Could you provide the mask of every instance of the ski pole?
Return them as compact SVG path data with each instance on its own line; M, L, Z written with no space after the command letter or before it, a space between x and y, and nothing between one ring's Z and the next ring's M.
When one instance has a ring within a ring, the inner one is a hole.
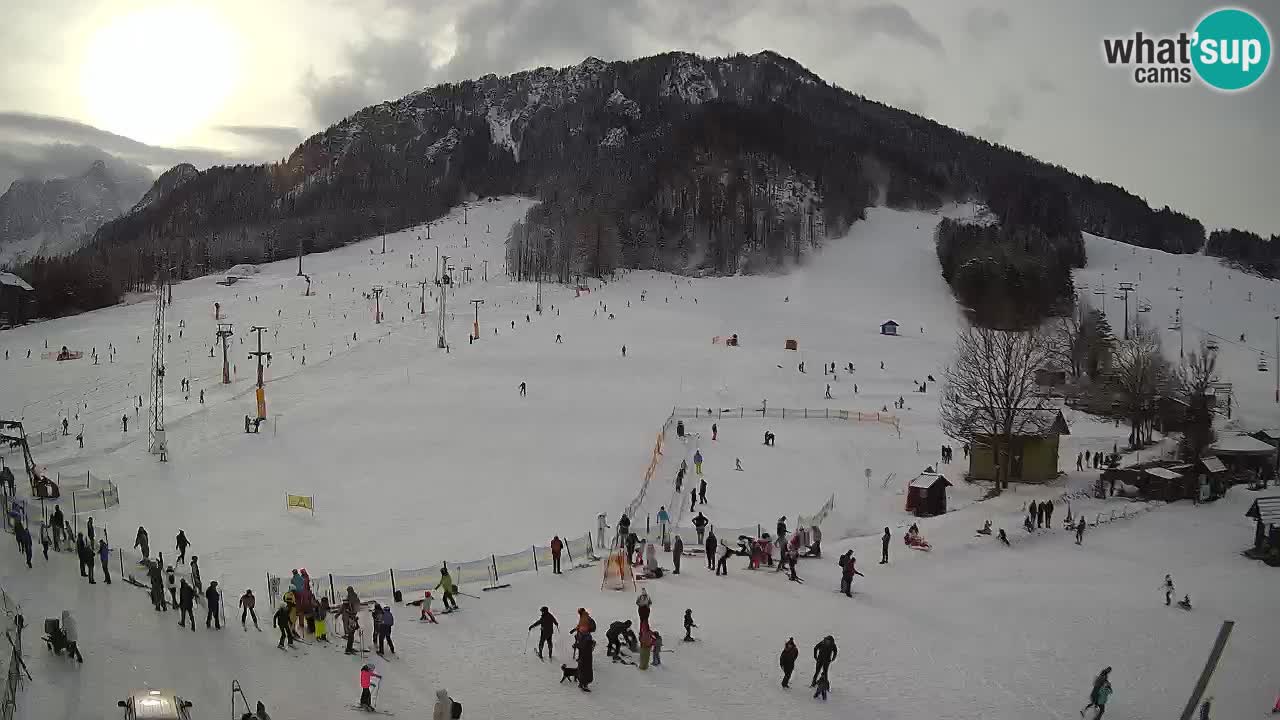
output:
M372 702L372 706L376 708L377 706L377 702L378 694L380 690L381 682L380 682L374 686L374 693Z
M456 594L462 595L475 599L480 599L479 597L471 594L460 591L457 591Z
M527 655L527 645L529 640L531 636L532 628L529 628L524 645L524 649L523 654Z

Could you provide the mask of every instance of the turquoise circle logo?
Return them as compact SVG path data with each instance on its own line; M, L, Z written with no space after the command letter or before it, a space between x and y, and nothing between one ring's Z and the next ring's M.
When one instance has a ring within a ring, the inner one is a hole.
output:
M1206 15L1195 28L1192 62L1200 78L1208 85L1218 90L1235 91L1250 87L1266 74L1271 54L1271 40L1266 26L1250 12L1234 8L1223 8Z

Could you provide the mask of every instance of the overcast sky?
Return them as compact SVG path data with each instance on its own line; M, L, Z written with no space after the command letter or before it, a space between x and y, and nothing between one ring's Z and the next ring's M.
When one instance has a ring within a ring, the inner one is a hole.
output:
M1216 5L1178 0L1024 0L1014 1L740 0L228 0L174 3L127 0L44 0L9 4L0 27L0 189L16 177L66 174L102 156L159 169L175 163L258 162L280 159L305 136L365 105L435 84L541 66L575 64L590 55L614 61L679 49L714 55L770 49L794 58L832 83L1124 187L1158 206L1167 204L1204 220L1208 227L1236 226L1268 234L1280 232L1280 79L1274 71L1251 91L1226 96L1198 86L1136 88L1129 72L1102 64L1102 37L1183 31ZM1266 0L1235 2L1263 17L1275 36L1280 25L1280 4Z

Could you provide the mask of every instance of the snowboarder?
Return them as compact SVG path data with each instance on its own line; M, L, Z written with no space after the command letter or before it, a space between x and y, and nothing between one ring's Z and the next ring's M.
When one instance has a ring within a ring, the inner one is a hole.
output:
M1079 520L1079 522L1076 527L1076 537L1075 544L1080 545L1082 544L1082 539L1086 526L1085 518L1082 516Z
M193 610L196 593L194 589L190 586L185 578L180 581L179 596L180 622L180 627L186 627L186 621L189 617L191 622L190 628L194 633L195 626Z
M78 634L76 624L69 610L63 610L61 614L61 625L67 646L68 657L75 657L78 663L83 663L83 657L78 647Z
M242 629L247 630L246 621L246 617L251 617L255 625L255 629L260 630L256 614L256 599L251 589L247 589L239 600L239 605L242 611L241 619Z
M1165 594L1165 602L1166 606L1170 606L1172 597L1174 592L1174 585L1170 574L1166 574L1161 587Z
M530 631L535 627L540 627L540 635L536 653L539 659L543 659L542 648L545 643L547 649L547 658L551 659L553 651L553 646L552 644L554 629L558 627L558 622L555 617L551 614L547 606L540 607L540 615L538 619L528 627Z
M550 547L553 563L553 574L561 574L561 554L564 548L563 541L556 535L551 539Z
M185 531L180 529L176 537L176 548L178 552L178 556L177 563L181 564L185 563L186 551L190 544L190 543L185 535Z
M695 450L694 458L693 456L694 461L695 473L700 476L703 474L702 470L703 456L699 448Z
M891 534L889 528L885 526L882 538L882 556L880 564L888 564L889 560L889 547L891 538Z
M828 635L815 645L813 655L816 665L810 687L816 687L819 678L827 679L830 664L835 660L838 654L837 646L833 636Z
M434 589L443 589L443 595L442 600L446 613L458 609L458 605L454 596L456 589L453 581L446 567L442 567L440 573L441 577Z
M642 589L640 594L635 601L638 611L639 622L642 627L648 624L652 603L651 599L647 593L647 589Z
M695 641L691 633L691 629L698 627L694 621L691 609L686 609L684 613L683 622L683 626L685 630L684 642L691 642Z
M140 526L136 535L134 547L140 550L144 560L149 560L149 541L148 534L144 527ZM54 525L54 529L55 551L58 545L59 528L61 525L61 510L56 507L53 519Z
M684 547L682 539L679 535L676 535L672 546L673 564L673 575L680 575L680 569L681 559L684 551Z
M707 562L707 569L714 569L715 565L715 555L718 545L714 530L712 530L708 535L705 540L704 548ZM698 533L701 542L702 536L701 527Z
M109 567L110 551L105 539L100 539L97 550L104 578L105 584L111 584L111 580ZM30 554L30 542L28 537L28 562Z
M700 503L705 505L708 502L706 497L707 485L705 478L701 478L699 483L698 494Z
M207 610L206 619L206 629L210 628L211 622L217 630L221 630L221 624L220 620L221 616L220 609L221 594L219 590L217 581L212 581L205 592Z
M360 708L369 710L373 710L371 693L371 689L377 685L373 682L374 677L381 680L382 676L375 671L374 665L370 663L362 666L359 677L361 689L360 698L358 703Z
M780 656L780 666L783 672L783 677L780 685L784 688L789 688L789 682L795 668L795 664L798 657L798 648L795 643L793 638L789 637L785 644Z

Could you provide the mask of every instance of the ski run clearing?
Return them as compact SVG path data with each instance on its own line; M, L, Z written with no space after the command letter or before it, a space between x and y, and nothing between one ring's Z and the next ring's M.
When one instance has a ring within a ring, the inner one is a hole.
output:
M835 510L824 524L824 557L799 563L800 585L731 557L727 578L707 572L702 557L685 557L681 575L641 582L654 600L652 624L665 637L662 666L645 671L607 662L603 633L610 621L635 618L634 592L602 591L600 563L566 571L506 575L510 588L481 593L482 583L463 584L462 612L419 625L416 608L396 604L395 657L373 658L384 678L376 703L402 717L427 717L440 687L464 704L467 718L778 718L975 719L1078 718L1096 672L1110 664L1114 691L1106 716L1136 720L1178 717L1224 619L1237 624L1211 684L1215 718L1263 717L1277 698L1280 574L1239 554L1253 536L1244 513L1256 495L1238 486L1224 500L1201 507L1071 498L1074 514L1119 518L1088 530L1080 547L1061 528L1029 534L1020 527L1026 501L1052 499L1065 516L1064 494L1084 490L1097 474L1073 471L1076 452L1110 450L1128 431L1070 410L1059 463L1066 477L1047 487L1019 486L991 502L963 481L964 455L938 429L938 387L913 392L931 374L940 380L962 318L940 274L931 236L940 214L875 209L849 233L786 275L695 279L637 270L576 297L573 286L542 285L539 315L534 284L505 277L503 240L531 201L511 198L477 202L425 227L374 238L302 261L313 295L291 259L270 264L226 287L223 274L177 284L165 320L167 463L145 452L153 305L146 296L123 306L0 332L0 415L48 438L31 449L52 476L108 478L119 487L121 505L91 516L126 553L140 524L171 563L174 534L184 528L205 577L222 585L228 621L220 633L178 628L176 611L158 615L137 587L82 582L70 555L35 556L32 570L9 548L0 586L22 606L28 623L23 654L33 679L19 692L18 719L119 718L115 702L137 688L171 688L193 703L193 718L226 718L233 678L277 720L349 717L363 659L341 654L341 640L276 651L265 577L306 567L314 579L477 559L592 533L600 511L612 525L640 488L655 440L674 407L744 408L745 418L704 419L688 419L684 443L671 431L633 528L666 504L691 549L687 489L699 480L691 465L681 495L672 485L680 460L702 448L709 503L699 508L719 527L773 526L779 516L813 515L834 493ZM1090 237L1078 285L1123 328L1116 282L1138 282L1129 311L1167 329L1182 296L1186 348L1214 336L1237 403L1232 424L1248 430L1280 426L1274 391L1277 285L1198 256L1173 256ZM947 515L919 522L932 552L905 548L904 486L938 458L944 442L956 448ZM559 681L578 607L588 607L599 624L592 694ZM77 617L83 666L52 655L40 640L42 620L65 609ZM243 417L254 412L253 325L265 326L267 420L257 434L245 434ZM750 417L766 400L770 408L876 413L886 406L899 423ZM446 318L449 352L436 349L437 290L431 285L437 245L456 270ZM812 646L828 633L839 643L828 702L811 698ZM537 660L528 628L544 604L560 619L553 662ZM229 345L234 382L221 385L221 349L215 351L214 303L235 329ZM778 654L789 636L801 650L792 690L779 688ZM839 555L851 547L859 560L852 599L837 593ZM1159 585L1167 572L1196 605L1192 613L1165 607ZM235 600L253 587L262 633L241 630ZM1012 548L973 533L988 519L1008 532ZM315 513L285 509L288 493L315 497ZM698 643L680 643L684 609L693 609ZM893 532L889 565L877 565L884 526ZM65 346L85 356L71 362L40 358ZM1164 330L1165 351L1177 358L1179 333ZM889 318L900 324L898 338L878 334ZM479 298L479 341L467 342ZM20 456L7 454L25 494ZM66 416L71 434L49 438ZM737 333L739 348L711 342ZM384 320L375 324L374 285Z

